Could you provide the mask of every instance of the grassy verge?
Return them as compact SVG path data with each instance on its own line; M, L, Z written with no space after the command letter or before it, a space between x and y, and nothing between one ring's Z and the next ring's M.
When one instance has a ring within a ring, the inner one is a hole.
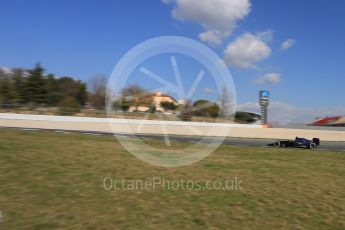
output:
M169 169L152 166L137 159L125 151L113 137L31 131L21 131L0 129L0 210L2 214L0 229L225 229L275 229L279 228L290 229L345 229L345 152L335 152L244 147L236 146L222 146L209 157L190 166ZM235 177L242 181L241 189L231 190L208 189L204 190L192 189L164 189L160 188L145 190L105 190L103 181L106 176L116 180L151 180L156 177L163 178L167 181L196 181L204 185L208 181L225 181ZM161 142L151 140L150 144L160 146ZM183 146L184 142L177 145Z

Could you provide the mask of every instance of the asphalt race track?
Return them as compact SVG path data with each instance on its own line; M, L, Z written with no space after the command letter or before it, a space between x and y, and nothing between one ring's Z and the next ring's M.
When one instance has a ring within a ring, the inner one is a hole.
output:
M262 139L246 138L242 138L228 137L223 140L223 144L232 145L248 146L255 147L264 147L272 148L274 147L270 147L266 144L273 143L274 139ZM183 136L179 136L169 135L169 137L171 141L194 142L203 141L201 142L212 143L216 141L211 137L203 137ZM321 151L325 150L340 151L345 151L345 142L322 142L322 140L321 139L321 143L317 150ZM135 135L135 136L143 139L147 139L164 140L164 136L162 135L153 135L141 134L139 135ZM125 135L129 137L134 135L126 134L119 134L121 135Z
M223 139L222 143L228 145L232 145L247 146L256 147L275 148L266 145L270 143L273 143L274 139L267 139L245 138L228 137ZM207 137L187 136L169 135L170 141L191 142L197 142L201 141L207 143L214 143L219 142L217 138ZM333 151L345 151L345 142L338 142L322 141L321 139L321 145L315 150L320 151L324 151L328 150ZM15 129L32 131L47 130L55 132L67 133L71 132L75 132L88 135L115 135L111 133L101 132L79 131L80 130L74 131L69 130L67 131L63 130L49 129L39 129L17 128L13 128ZM150 134L127 134L119 133L118 136L122 136L132 138L139 138L145 140L145 139L158 140L164 140L164 135ZM10 128L8 127L0 127L1 128Z

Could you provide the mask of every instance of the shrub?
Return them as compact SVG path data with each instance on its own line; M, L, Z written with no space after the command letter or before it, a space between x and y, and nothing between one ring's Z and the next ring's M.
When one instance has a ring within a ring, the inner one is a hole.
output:
M236 112L235 116L235 120L241 122L251 122L255 121L251 115L249 113L245 112Z
M163 108L165 111L169 111L176 110L177 106L172 102L163 101L160 103Z
M67 97L66 97L59 103L58 108L59 106L58 113L61 115L73 115L76 113L80 112L80 106L78 102L75 98L69 96Z

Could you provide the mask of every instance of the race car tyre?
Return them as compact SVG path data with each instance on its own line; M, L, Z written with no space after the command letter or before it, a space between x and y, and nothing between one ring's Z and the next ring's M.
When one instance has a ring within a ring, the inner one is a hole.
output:
M318 146L314 143L310 143L309 146L310 149L316 149L317 147Z
M275 141L274 143L274 147L278 147L277 148L281 146L281 145L280 141Z

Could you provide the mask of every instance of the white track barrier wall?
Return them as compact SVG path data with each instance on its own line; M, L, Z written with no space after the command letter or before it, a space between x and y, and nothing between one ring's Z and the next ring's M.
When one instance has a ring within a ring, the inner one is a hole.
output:
M65 116L41 115L18 114L8 113L0 113L0 119L15 120L41 121L48 121L69 122L92 123L105 123L109 122L115 124L135 124L140 125L138 124L149 125L161 125L163 122L156 120L149 120L127 119L118 119L110 118L112 119L104 118L87 117ZM177 121L164 121L164 125L179 126L183 126L206 127L232 127L255 128L260 128L263 126L259 125L236 124L218 123L199 122Z

